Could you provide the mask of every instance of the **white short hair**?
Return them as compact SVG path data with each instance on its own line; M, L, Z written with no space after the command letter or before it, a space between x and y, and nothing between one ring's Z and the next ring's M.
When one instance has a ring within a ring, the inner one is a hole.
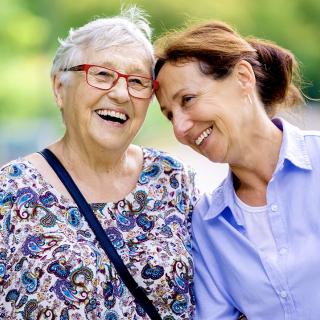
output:
M114 46L129 45L138 43L144 47L152 65L154 64L153 48L151 42L152 31L150 27L149 22L146 17L146 13L136 6L131 6L127 8L122 8L119 16L102 18L96 19L76 29L70 29L66 39L59 39L60 46L57 51L53 61L51 72L51 77L59 71L73 66L81 62L82 56L88 47L94 50L99 50Z

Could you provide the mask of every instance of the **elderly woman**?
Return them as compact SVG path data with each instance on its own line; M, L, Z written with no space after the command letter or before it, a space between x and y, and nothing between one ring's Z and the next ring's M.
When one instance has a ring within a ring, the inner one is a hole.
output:
M197 196L193 183L193 173L168 154L152 149L142 148L131 144L143 123L156 83L152 76L153 58L149 25L140 10L133 7L118 17L98 19L70 32L67 38L62 41L53 63L52 72L53 91L65 125L65 134L60 140L50 145L44 154L58 158L86 199L107 236L140 290L152 303L157 316L150 316L139 301L140 295L134 297L97 240L101 233L95 234L67 189L42 155L35 153L11 162L0 170L0 317L4 319L182 319L191 319L193 310L192 279L193 268L190 253L189 227L193 206Z
M228 176L215 191L204 196L195 209L193 222L196 310L197 318L203 320L237 319L242 312L250 319L320 319L320 257L319 253L320 235L320 221L319 217L320 199L319 179L320 175L320 133L301 130L280 118L274 118L278 106L292 107L303 101L297 86L293 82L296 69L296 61L290 52L271 43L252 38L243 38L225 23L212 21L171 35L158 43L158 57L156 71L159 88L157 95L163 114L171 121L175 135L180 142L189 146L213 162L228 163L230 170Z

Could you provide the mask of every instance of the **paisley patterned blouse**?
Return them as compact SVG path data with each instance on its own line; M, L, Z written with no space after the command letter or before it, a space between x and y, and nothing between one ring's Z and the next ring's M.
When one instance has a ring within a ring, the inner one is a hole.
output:
M46 181L32 164L24 159L18 159L2 167L0 174L0 319L102 319L106 320L127 319L150 319L135 302L97 241L92 231L74 203L60 194ZM194 307L194 300L192 282L193 268L190 252L190 237L189 230L192 211L198 195L194 187L194 175L177 160L165 153L151 149L143 148L144 164L136 188L124 199L115 203L92 204L93 210L136 281L143 287L158 310L163 319L191 319Z

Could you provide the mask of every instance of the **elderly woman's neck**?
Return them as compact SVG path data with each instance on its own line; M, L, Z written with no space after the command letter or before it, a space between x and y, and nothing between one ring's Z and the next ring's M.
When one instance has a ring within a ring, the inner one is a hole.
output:
M122 150L107 150L104 148L99 146L91 147L93 146L88 147L85 145L74 144L67 139L64 138L49 147L59 158L66 167L67 168L76 172L93 171L97 173L97 174L102 173L118 174L125 169L127 165L130 148Z
M105 150L95 150L95 158L90 154L89 150L83 150L67 143L62 139L49 147L61 161L72 177L88 201L92 203L115 201L121 200L134 189L138 180L143 164L143 153L140 147L130 145L122 154Z

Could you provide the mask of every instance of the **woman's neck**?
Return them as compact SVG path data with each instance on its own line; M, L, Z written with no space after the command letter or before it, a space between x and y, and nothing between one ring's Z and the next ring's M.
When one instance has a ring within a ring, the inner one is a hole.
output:
M123 198L135 188L143 163L143 156L141 148L131 144L124 153L110 151L106 150L94 151L79 147L69 143L62 139L49 147L56 155L68 171L79 188L89 202L102 202L117 201Z
M93 171L97 174L104 173L118 174L121 172L126 170L128 159L128 154L130 150L130 146L124 150L108 150L98 145L90 144L83 144L80 142L74 141L66 136L64 136L61 140L50 146L52 150L60 159L67 168L76 172L79 171L82 175L86 170L91 174Z
M243 200L248 203L246 200L252 198L250 202L256 202L253 198L255 197L258 202L263 198L265 199L267 186L272 177L277 165L282 141L282 131L279 129L270 121L269 125L262 126L256 125L259 129L258 134L253 134L251 138L246 140L247 144L241 147L243 151L237 162L229 164L234 176L234 184L237 195ZM246 195L244 200L241 196Z

